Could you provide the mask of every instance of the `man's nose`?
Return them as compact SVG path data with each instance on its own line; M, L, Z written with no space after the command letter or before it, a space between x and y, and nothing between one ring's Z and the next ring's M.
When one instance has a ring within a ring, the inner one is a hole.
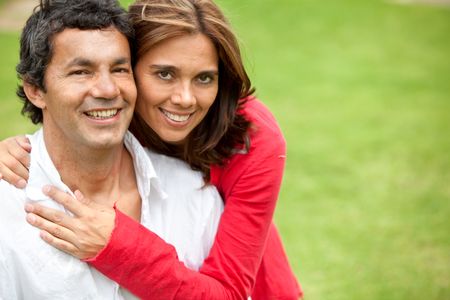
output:
M92 88L91 93L94 98L115 99L119 94L120 96L120 90L116 82L112 76L112 75L108 73L109 74L98 74L98 75L94 84Z

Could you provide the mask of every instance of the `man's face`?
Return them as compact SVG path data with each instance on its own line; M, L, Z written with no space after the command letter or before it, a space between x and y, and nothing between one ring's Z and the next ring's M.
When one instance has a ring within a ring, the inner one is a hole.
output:
M44 80L46 92L40 91L41 98L37 103L43 110L45 135L59 144L63 143L75 150L85 146L91 149L106 149L122 143L124 135L127 129L133 113L136 97L136 89L133 77L131 63L131 57L127 38L113 27L103 30L89 30L67 29L55 35L53 42L53 56L47 68Z

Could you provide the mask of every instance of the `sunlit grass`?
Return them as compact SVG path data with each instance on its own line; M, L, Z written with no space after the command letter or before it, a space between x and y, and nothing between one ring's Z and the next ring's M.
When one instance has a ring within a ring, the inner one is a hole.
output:
M335 0L331 1L293 0L219 0L240 36L247 66L257 90L257 94L272 110L279 121L288 143L288 157L285 177L276 217L292 264L305 290L306 299L425 299L450 299L450 221L450 58L450 9L425 6L399 6L380 1ZM14 69L17 59L17 34L1 34L0 95L0 137L31 131L30 122L20 116L20 105L14 93L17 82Z

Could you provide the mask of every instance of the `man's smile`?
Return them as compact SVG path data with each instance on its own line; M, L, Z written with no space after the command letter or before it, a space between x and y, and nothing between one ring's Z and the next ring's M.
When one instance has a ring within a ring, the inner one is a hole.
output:
M118 114L119 110L120 109L106 109L104 110L94 110L86 112L85 113L86 116L96 119L106 119L114 117Z

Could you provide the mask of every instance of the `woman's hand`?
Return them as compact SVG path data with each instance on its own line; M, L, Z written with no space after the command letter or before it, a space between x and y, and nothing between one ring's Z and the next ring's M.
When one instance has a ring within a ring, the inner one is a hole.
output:
M30 162L30 157L31 145L28 139L24 136L18 136L6 139L0 142L0 178L15 186L20 189L25 188L29 173L28 170Z
M55 188L50 186L43 187L43 193L64 206L68 210L74 214L73 218L61 211L49 208L33 203L26 203L25 208L28 223L42 230L40 236L46 242L56 248L80 259L87 259L95 257L105 246L109 240L111 234L114 227L115 217L115 212L113 208L99 205L87 199L78 191L74 193L76 198Z

